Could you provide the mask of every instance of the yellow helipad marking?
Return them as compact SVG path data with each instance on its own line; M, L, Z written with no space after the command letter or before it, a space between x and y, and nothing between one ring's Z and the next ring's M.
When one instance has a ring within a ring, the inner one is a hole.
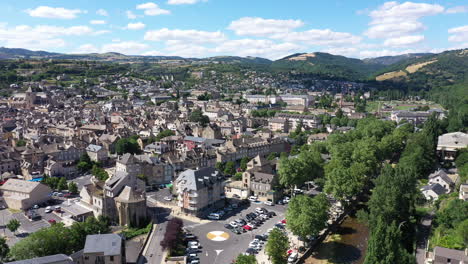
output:
M227 233L223 231L212 231L208 233L207 234L207 238L213 241L224 241L229 239L230 235Z

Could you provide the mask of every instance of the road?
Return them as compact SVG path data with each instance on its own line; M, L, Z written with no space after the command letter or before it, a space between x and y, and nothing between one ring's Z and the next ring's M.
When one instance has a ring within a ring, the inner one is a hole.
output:
M141 264L147 263L150 264L158 264L163 263L163 251L160 245L166 230L167 221L170 217L171 211L164 208L160 208L156 207L149 203L148 205L148 209L151 214L153 219L153 223L157 224L155 229L151 234L151 240L148 245L145 254L139 258L138 263Z
M425 251L427 244L428 236L430 235L430 231L433 217L433 212L431 212L431 213L423 217L422 221L418 224L418 228L416 238L417 244L416 255L416 259L418 264L424 264L425 262Z

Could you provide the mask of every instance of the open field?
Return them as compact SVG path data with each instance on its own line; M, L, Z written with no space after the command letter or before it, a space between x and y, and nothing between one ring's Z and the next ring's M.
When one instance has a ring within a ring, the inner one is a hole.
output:
M410 110L417 107L423 106L427 106L431 109L445 109L439 104L437 104L433 102L429 101L421 100L423 101L371 101L367 102L366 111L371 113L379 111L378 110L380 106L380 109L385 111L400 110Z

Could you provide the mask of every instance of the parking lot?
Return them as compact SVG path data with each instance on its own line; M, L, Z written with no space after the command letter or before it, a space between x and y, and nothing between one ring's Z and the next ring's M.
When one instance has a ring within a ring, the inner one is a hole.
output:
M7 238L7 244L11 246L18 242L21 239L36 231L40 230L41 228L48 227L51 225L49 221L61 222L61 218L53 213L45 213L45 205L34 210L40 217L34 220L28 219L24 212L15 212L5 209L0 210L0 228ZM12 219L17 219L21 224L15 235L10 232L6 227L6 224ZM52 207L56 205L59 205L63 202L61 200L57 200Z
M201 245L201 249L198 255L201 263L232 263L240 253L245 253L250 243L257 235L262 235L266 233L285 218L284 215L286 210L286 206L280 205L269 206L262 203L252 203L249 205L230 212L220 220L205 224L200 224L186 223L186 229L197 237ZM271 212L273 212L277 215L266 220L260 225L252 230L237 234L224 226L240 218L245 219L248 223L246 216L250 213L255 212L257 207L264 208Z

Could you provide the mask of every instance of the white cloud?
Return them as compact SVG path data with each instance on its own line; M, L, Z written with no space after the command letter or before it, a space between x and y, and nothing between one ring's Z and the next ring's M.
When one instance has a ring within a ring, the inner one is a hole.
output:
M124 42L121 42L102 45L101 52L105 53L106 52L115 52L130 55L140 54L141 53L149 48L149 45L146 44L133 41L128 41Z
M130 23L124 28L131 30L140 30L144 28L145 28L146 25L145 24L141 22L136 22L138 23Z
M384 46L395 47L399 47L413 45L421 42L426 38L422 35L411 35L407 36L404 36L393 38L386 39L384 43Z
M225 35L221 32L217 31L213 32L194 30L182 30L176 29L172 30L165 28L157 30L154 30L146 32L144 39L151 41L177 41L181 42L202 43L214 43L223 41L226 39Z
M200 2L200 0L168 0L168 2L167 3L171 5L175 5L190 4L194 4Z
M47 18L66 19L72 19L76 18L78 14L85 13L85 12L79 9L67 9L59 7L57 8L45 6L40 6L34 9L30 9L26 10L26 13L33 17Z
M448 32L452 35L450 35L448 40L451 42L468 42L468 25L464 25L466 26L462 26L449 29Z
M465 13L467 13L468 11L468 6L455 6L457 7L448 8L446 11L447 14Z
M392 38L404 35L420 32L424 30L425 26L421 22L417 21L405 21L398 23L388 23L375 25L369 28L364 34L370 38Z
M404 36L409 34L423 31L425 29L424 25L420 22L418 20L423 17L443 13L445 8L440 5L436 4L405 2L401 4L395 1L385 3L377 9L370 12L370 16L372 19L370 23L370 28L363 34L371 38L394 38L400 36Z
M190 43L192 44L182 43L176 43L178 44L168 45L165 49L166 53L165 51L166 56L170 56L193 57L206 57L208 53L209 55L210 53L210 49L206 47L196 44Z
M126 14L127 18L130 19L136 19L137 17L132 11L128 10L127 9Z
M102 25L106 24L106 21L102 20L92 20L91 19L90 24L97 25Z
M266 37L271 36L277 34L282 34L287 33L291 31L296 28L303 26L305 24L300 20L283 20L267 19L256 17L244 17L237 20L231 22L228 28L234 31L237 35L246 36L261 36Z
M101 16L109 16L108 12L104 9L100 9L96 11L96 15L97 14Z
M152 50L144 52L140 55L147 56L164 56L164 54L159 51L155 50Z
M152 2L148 2L143 4L137 5L136 9L140 10L144 10L145 15L152 16L168 14L170 14L170 11L161 8L156 4Z
M33 49L33 50L44 49L50 50L52 46L55 48L64 47L67 43L61 38L67 36L90 36L100 34L100 31L95 31L91 28L87 26L60 27L56 26L40 25L34 26L22 25L14 27L9 27L4 24L0 26L0 46L5 46L9 47Z
M266 57L273 59L278 59L299 51L303 49L303 47L299 45L292 43L277 43L273 41L269 40L259 39L239 39L237 40L229 40L222 43L213 50L216 53L223 55L250 56Z
M286 34L282 36L280 35L274 37L285 41L292 42L301 42L306 43L312 45L342 45L357 44L361 42L361 37L356 36L350 33L344 32L335 32L329 29L313 29L308 31L298 32L291 32Z
M100 52L99 51L99 49L93 45L91 44L85 44L80 46L72 53L79 54L96 53Z
M328 48L320 51L336 55L340 55L348 57L354 57L359 53L359 49L355 47L338 47L334 48Z

